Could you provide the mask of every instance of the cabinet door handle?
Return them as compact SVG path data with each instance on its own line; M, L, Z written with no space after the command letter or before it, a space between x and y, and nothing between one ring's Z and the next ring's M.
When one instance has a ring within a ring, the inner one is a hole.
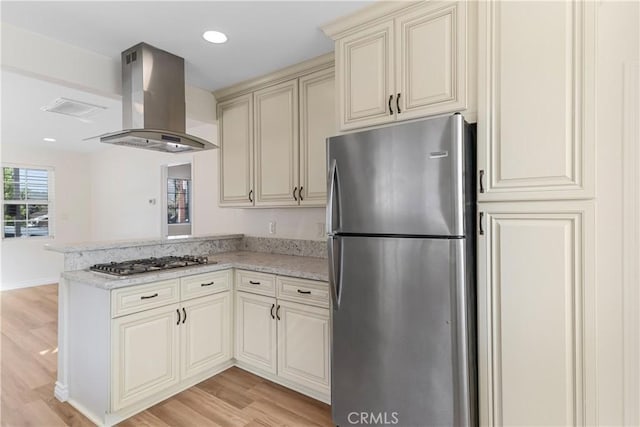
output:
M393 95L390 95L388 103L389 111L389 115L393 115L394 114L393 112L391 103L393 99Z
M214 281L207 283L202 283L201 286L202 287L210 286L214 284Z
M400 98L401 94L402 93L398 93L397 96L396 101L397 113L400 114L401 112L400 106L399 103Z
M483 228L483 224L484 212L479 212L479 235L484 235L485 233Z
M293 196L295 201L298 201L298 199L296 195L297 187L298 186L294 187L293 192Z
M298 192L299 200L301 201L305 200L303 198L303 186L301 186Z
M145 295L146 296L141 296L140 298L141 300L154 298L158 296L158 293L155 293L155 294L147 296Z
M281 306L279 305L278 304L276 311L276 316L277 320L281 320L280 316L279 315L279 311Z
M479 170L479 191L480 193L484 193L485 192L483 182L483 180L485 172L484 170Z
M299 289L296 291L301 294L311 294L311 291L303 291Z
M183 325L186 321L187 317L187 313L185 308L183 306L182 310L183 310L184 317L182 321Z
M272 304L271 311L270 309L272 319L275 319L274 312L275 304Z
M250 202L253 203L252 195L253 191L254 190L250 190L248 197Z
M178 319L176 324L179 325L181 320L181 317L179 309L176 309Z
M249 283L253 285L259 285L262 283L260 282L255 282L250 280Z

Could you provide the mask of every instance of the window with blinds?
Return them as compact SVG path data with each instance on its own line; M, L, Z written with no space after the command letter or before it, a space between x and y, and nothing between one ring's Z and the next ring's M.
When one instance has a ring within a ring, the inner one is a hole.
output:
M3 191L2 195L3 238L29 237L36 236L52 236L51 223L52 190L53 170L49 168L40 168L9 166L3 166Z

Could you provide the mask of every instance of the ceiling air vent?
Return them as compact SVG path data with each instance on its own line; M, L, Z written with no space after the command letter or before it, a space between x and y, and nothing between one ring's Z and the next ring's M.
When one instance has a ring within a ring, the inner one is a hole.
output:
M87 118L92 116L96 113L100 111L106 110L106 107L87 103L62 97L57 99L50 104L41 108L41 110L70 116L78 118Z

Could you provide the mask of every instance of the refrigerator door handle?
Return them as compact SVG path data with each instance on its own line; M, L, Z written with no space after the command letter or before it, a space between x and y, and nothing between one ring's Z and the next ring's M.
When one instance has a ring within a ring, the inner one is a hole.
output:
M334 205L336 197L337 175L337 163L335 159L332 159L330 167L328 189L328 195L327 214L326 222L327 226L328 234L331 235L337 231L334 227ZM339 203L337 206L339 207Z
M340 254L336 257L334 250L334 242L339 241L339 237L329 236L327 243L328 245L329 278L329 285L333 301L333 307L335 310L339 309L340 304L341 288L340 278L341 274L340 267ZM336 260L338 264L336 267Z

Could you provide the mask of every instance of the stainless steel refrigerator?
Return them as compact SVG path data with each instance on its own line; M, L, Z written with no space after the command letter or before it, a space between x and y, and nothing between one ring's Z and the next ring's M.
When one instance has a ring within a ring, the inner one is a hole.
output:
M474 140L471 128L460 114L446 116L329 138L327 144L329 178L327 216L330 284L333 296L332 359L332 415L335 425L461 426L477 425L475 294L475 187Z

